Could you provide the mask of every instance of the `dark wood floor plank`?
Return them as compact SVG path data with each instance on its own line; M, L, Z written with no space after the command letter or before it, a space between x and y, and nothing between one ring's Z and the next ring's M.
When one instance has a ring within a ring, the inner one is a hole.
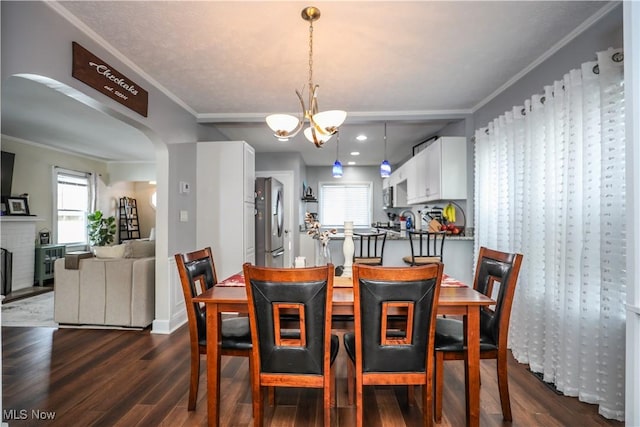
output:
M2 327L3 391L2 399L5 417L24 409L30 413L27 420L9 420L11 426L137 426L199 427L207 424L205 356L203 356L197 407L195 411L187 411L189 363L188 332L185 326L171 335L155 335L147 331L125 331ZM494 361L481 361L481 425L489 427L502 426L565 426L569 425L622 427L622 423L608 420L598 415L596 406L583 403L574 398L559 395L510 357L509 366L511 400L514 423L503 422L497 389ZM407 406L406 387L365 387L365 425L370 426L420 426L422 419L421 389L417 389L415 406ZM247 358L224 356L222 360L221 426L251 426L253 422ZM281 426L322 426L322 393L317 389L277 389L275 407L265 406L265 424ZM465 425L464 372L462 361L445 362L442 427ZM341 350L336 361L337 406L332 409L332 426L352 426L355 422L355 408L347 404L346 355ZM55 420L47 422L31 417L31 410L55 412Z

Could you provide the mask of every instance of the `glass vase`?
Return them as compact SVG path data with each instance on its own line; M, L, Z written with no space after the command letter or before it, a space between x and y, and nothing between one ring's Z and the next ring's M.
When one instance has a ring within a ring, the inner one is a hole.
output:
M331 253L330 248L328 243L323 245L320 241L319 243L319 250L317 260L317 266L326 265L330 263L331 263Z

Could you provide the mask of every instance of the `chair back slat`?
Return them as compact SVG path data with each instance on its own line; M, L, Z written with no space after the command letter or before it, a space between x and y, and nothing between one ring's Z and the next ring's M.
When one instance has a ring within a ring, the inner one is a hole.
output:
M383 261L383 257L387 234L386 232L368 233L364 233L354 232L354 236L360 241L355 247L353 262L356 263L365 263L369 265L382 265Z
M411 252L410 265L420 265L436 261L437 262L443 262L443 253L444 243L446 236L446 232L432 232L421 230L408 230L408 234Z

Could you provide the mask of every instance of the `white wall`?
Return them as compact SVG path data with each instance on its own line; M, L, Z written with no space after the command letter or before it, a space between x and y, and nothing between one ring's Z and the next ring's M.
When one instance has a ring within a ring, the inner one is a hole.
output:
M42 220L37 223L36 233L42 229L47 229L53 232L54 228L52 219L53 213L53 167L57 166L72 170L94 173L100 175L107 175L107 164L104 162L51 149L42 145L18 140L3 135L1 139L3 151L15 153L15 159L12 186L12 194L16 195L25 193L29 194L29 203L30 213L37 216Z

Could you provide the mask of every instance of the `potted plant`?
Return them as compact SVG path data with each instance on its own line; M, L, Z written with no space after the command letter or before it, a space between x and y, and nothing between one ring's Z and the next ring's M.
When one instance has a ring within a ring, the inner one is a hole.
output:
M99 209L87 215L88 223L89 241L92 246L105 246L113 243L116 232L116 221L114 216L106 217Z

